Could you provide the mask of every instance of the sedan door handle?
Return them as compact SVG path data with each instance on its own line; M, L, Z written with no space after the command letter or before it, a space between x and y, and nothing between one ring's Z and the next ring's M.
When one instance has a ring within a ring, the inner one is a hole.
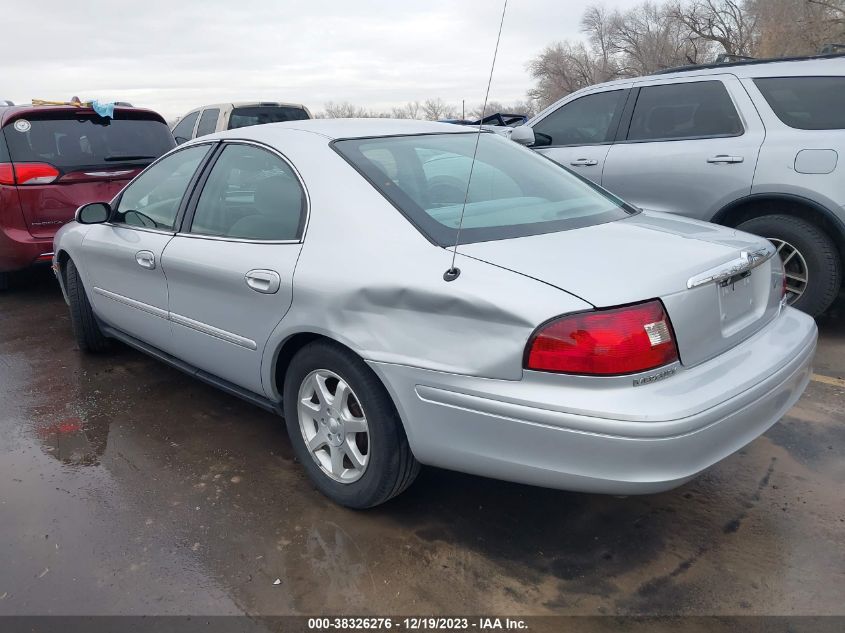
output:
M280 275L276 271L261 269L256 269L246 273L245 278L246 284L254 291L264 294L274 294L280 289L281 281Z
M155 256L153 252L145 250L137 251L135 258L137 264L143 268L151 270L155 269L156 265L155 260Z
M744 157L740 156L721 155L717 155L707 159L707 162L711 164L735 164L744 162Z
M577 167L581 166L596 166L598 163L598 161L594 159L581 158L571 161L569 165Z

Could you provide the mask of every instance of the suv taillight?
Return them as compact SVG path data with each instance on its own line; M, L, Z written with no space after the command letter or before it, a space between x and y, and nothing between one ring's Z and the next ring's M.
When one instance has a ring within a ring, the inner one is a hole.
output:
M524 368L533 370L586 375L615 375L636 373L656 368L679 360L669 318L659 300L653 300L645 303L617 308L580 313L557 318L541 326L529 340Z
M60 173L56 168L49 164L45 163L0 163L0 184L11 185L24 185L47 184L52 183L59 177Z

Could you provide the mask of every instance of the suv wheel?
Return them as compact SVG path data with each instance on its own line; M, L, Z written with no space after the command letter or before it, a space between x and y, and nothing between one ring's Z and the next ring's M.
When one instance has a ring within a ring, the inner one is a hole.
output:
M65 266L66 289L68 297L73 332L78 346L81 351L97 353L105 350L108 344L108 340L102 333L95 318L77 269L73 261L69 259Z
M285 377L284 392L284 410L287 429L296 455L317 488L336 503L358 509L376 506L399 494L412 483L419 471L419 465L411 452L402 424L395 407L382 383L369 367L351 351L329 341L317 341L306 346L294 356Z
M768 238L777 248L785 267L787 279L787 295L789 304L815 317L820 315L833 303L839 292L842 282L841 261L835 244L831 238L817 226L803 219L787 215L769 215L752 219L742 223L736 228Z

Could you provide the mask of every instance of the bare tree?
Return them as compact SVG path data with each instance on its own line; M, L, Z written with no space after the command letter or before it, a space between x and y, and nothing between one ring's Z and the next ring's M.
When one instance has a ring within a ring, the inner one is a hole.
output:
M446 103L439 97L435 99L427 99L422 106L423 115L425 119L434 121L442 119L454 118L456 114L456 109L451 105Z
M840 21L840 22L845 21L845 1L841 0L808 0L809 5L810 4L816 5L830 12L832 19Z
M393 118L406 119L417 119L421 118L422 107L419 101L414 101L412 102L408 102L404 105L392 108L391 114Z
M617 73L622 76L635 76L649 74L662 69L701 62L711 55L712 43L689 31L677 18L673 7L667 4L659 5L652 2L646 2L624 13L617 12L611 17L609 29L611 49L616 55Z
M843 25L836 22L836 12L825 3L812 0L748 0L745 9L757 17L758 38L756 52L758 57L778 57L817 54L824 45L842 40ZM845 2L840 3L844 8Z
M484 110L484 116L500 113L523 114L529 116L535 114L537 110L535 103L531 101L517 101L510 103L506 103L495 101L488 101L486 108ZM482 104L469 110L466 114L468 118L477 120L482 118Z
M619 75L617 66L615 56L617 45L615 38L616 24L618 15L618 11L611 14L602 6L594 6L587 9L581 19L581 30L587 37L595 57L595 63L600 74L609 79Z
M528 93L529 98L536 101L541 109L563 96L587 86L610 79L606 74L602 65L585 45L581 43L560 42L547 47L535 58L528 63L529 74L537 83Z
M822 9L825 13L828 30L827 36L839 40L835 43L844 43L841 41L845 36L845 0L807 0L811 4Z
M627 11L611 11L599 6L588 7L582 15L581 24L584 41L563 41L549 45L527 64L527 68L535 84L528 93L529 99L541 108L563 96L589 85L615 78L639 76L670 67L716 61L719 55L777 57L818 53L824 44L845 43L845 0L647 0Z
M671 10L671 15L688 30L691 38L697 38L716 43L721 47L726 55L734 57L751 56L755 54L757 41L757 15L746 10L746 3L739 0L694 0L690 2L676 1Z
M547 47L527 65L529 72L536 83L527 96L543 107L565 95L592 84L617 78L648 74L668 67L697 63L711 55L712 43L699 36L695 36L674 16L674 6L668 3L658 4L648 1L626 12L612 11L597 7L588 8L582 18L581 27L587 42L561 42Z
M360 118L368 116L368 112L365 108L346 102L335 103L331 101L324 104L324 110L318 118Z

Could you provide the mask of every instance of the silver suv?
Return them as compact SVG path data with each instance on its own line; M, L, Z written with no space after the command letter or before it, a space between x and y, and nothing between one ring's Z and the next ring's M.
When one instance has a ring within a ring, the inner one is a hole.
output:
M640 78L615 81L585 88L556 102L513 132L511 138L531 147L643 209L676 213L733 227L769 238L776 245L785 264L790 303L814 316L827 310L842 286L842 264L845 248L845 165L837 165L841 154L845 160L845 56L828 56L783 61L759 60L709 66L689 67Z

